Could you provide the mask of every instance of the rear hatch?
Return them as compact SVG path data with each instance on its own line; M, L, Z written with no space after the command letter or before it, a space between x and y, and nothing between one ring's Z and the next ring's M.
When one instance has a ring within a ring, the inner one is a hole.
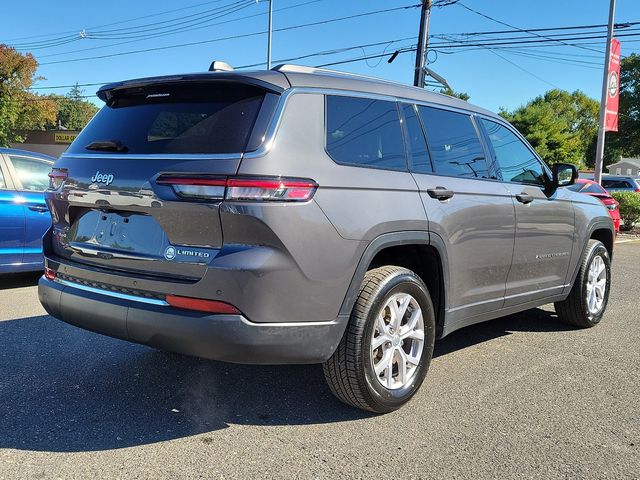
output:
M53 217L52 253L57 257L111 271L150 277L164 277L173 280L195 281L202 277L208 263L217 253L223 242L219 212L219 200L181 196L170 186L157 181L159 177L188 175L192 178L220 178L237 173L243 153L259 148L279 97L277 89L261 83L225 79L219 80L186 80L122 84L100 90L99 95L107 103L55 164L51 187L47 193Z

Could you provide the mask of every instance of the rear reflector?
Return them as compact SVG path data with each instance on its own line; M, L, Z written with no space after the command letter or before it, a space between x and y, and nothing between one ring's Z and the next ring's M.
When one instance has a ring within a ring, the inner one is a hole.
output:
M237 177L224 178L216 177L205 177L201 176L195 177L174 175L174 176L164 175L158 178L157 183L161 185L171 185L177 195L184 197L218 200L241 201L253 201L302 202L310 200L313 196L318 186L314 181L306 179Z
M241 312L235 307L227 303L218 301L192 298L172 295L166 295L166 302L173 307L210 313L219 314L240 314Z
M56 276L56 272L53 269L49 268L45 268L44 273L44 277L49 280L51 281L55 280Z

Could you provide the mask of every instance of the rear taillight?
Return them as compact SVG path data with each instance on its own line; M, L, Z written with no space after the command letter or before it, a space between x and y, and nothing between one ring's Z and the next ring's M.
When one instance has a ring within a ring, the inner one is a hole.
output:
M201 177L161 176L156 183L163 185L170 185L178 196L186 198L196 198L216 200L223 200L226 186L226 178L205 177Z
M56 276L56 272L53 269L49 268L45 268L44 271L44 277L49 280L51 281L55 280Z
M229 178L227 181L227 189L225 198L229 200L238 201L305 201L311 199L317 187L316 183L310 180L292 179L260 179L238 178Z
M170 185L178 196L190 198L211 200L252 201L302 202L310 200L313 196L318 186L314 181L306 179L271 177L231 177L225 178L200 176L196 177L163 175L155 182L161 185Z
M66 169L54 168L48 173L49 179L49 190L57 190L61 188L68 176L68 172Z
M200 299L171 295L166 295L166 302L172 307L217 314L232 314L236 315L241 313L237 308L230 304L224 302L212 300Z

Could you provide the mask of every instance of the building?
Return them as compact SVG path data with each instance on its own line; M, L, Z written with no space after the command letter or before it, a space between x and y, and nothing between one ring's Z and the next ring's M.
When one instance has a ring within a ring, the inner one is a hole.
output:
M615 163L608 166L609 174L614 175L620 175L636 177L640 177L640 158L621 158L621 160Z
M14 143L10 144L11 148L26 150L40 153L57 158L67 149L69 145L78 135L80 131L64 130L31 130L22 133L25 138L24 142L20 143Z

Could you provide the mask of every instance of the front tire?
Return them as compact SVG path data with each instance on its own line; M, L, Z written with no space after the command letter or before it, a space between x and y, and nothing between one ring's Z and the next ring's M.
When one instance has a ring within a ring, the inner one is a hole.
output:
M589 328L599 324L604 314L608 301L611 278L611 263L609 254L604 244L597 240L591 239L588 243L576 280L568 297L564 301L555 303L555 309L560 320L571 325L583 328Z
M425 377L432 357L435 335L435 315L430 295L423 281L413 271L395 266L385 266L367 272L363 281L346 330L341 342L331 358L324 363L323 368L326 380L333 394L343 402L354 407L378 413L386 413L397 409L409 401L419 388Z

